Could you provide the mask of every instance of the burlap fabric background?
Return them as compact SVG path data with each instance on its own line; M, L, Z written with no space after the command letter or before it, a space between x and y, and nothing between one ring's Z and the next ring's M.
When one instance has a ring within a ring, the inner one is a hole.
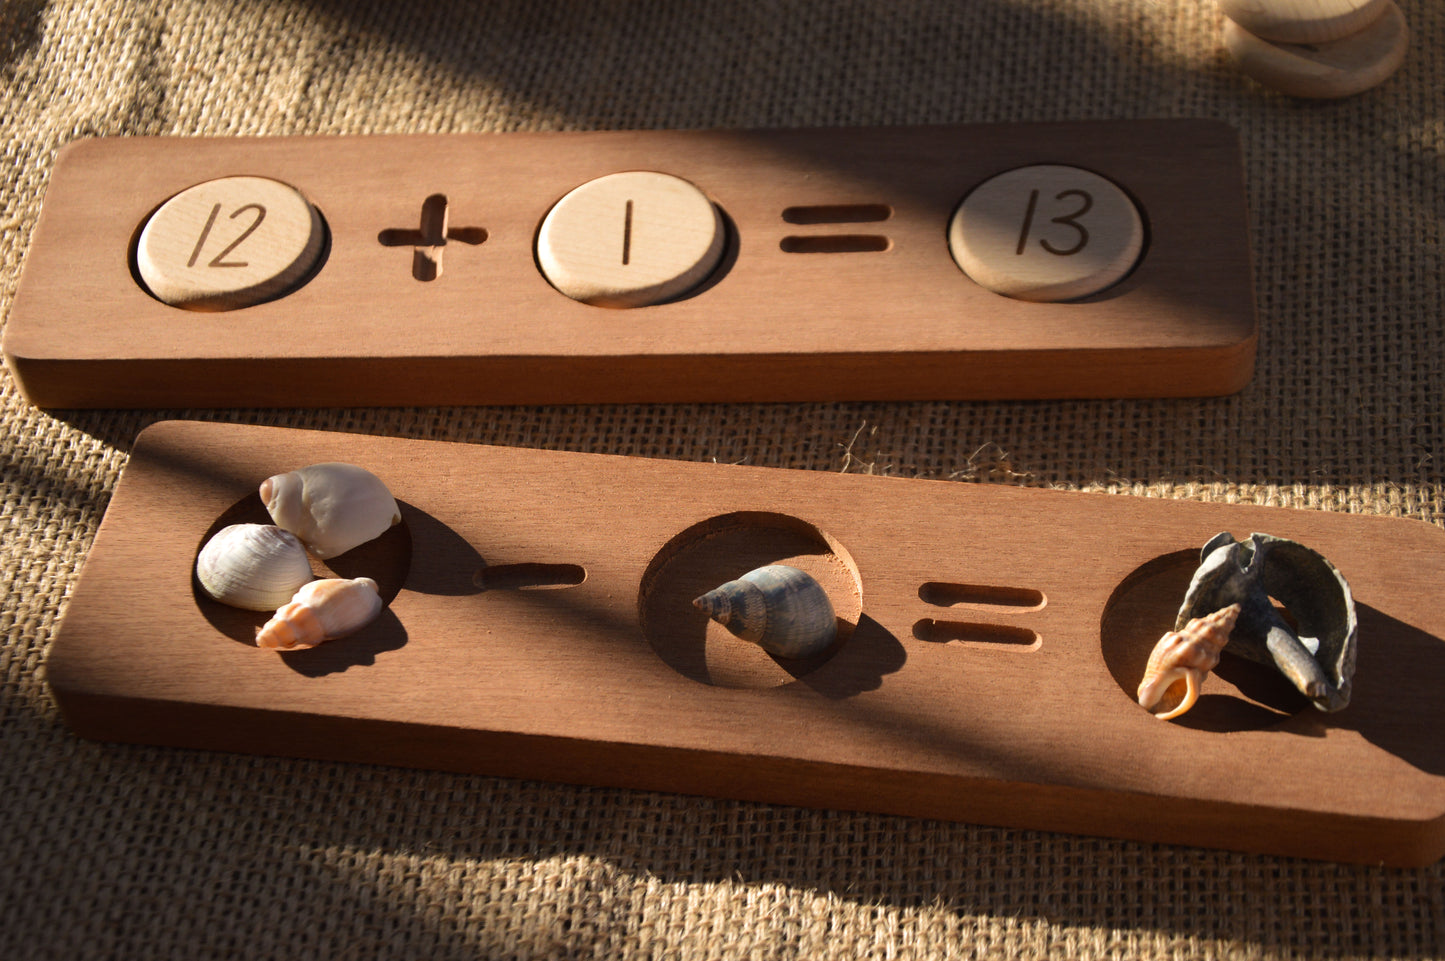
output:
M4 0L0 4L0 258L0 316L7 315L57 148L85 135L208 135L823 125L1201 116L1227 119L1243 133L1262 333L1256 380L1235 398L1149 402L911 403L252 411L42 412L27 406L4 374L0 747L0 956L8 958L729 958L1433 956L1445 942L1445 868L1385 870L908 819L388 769L86 743L66 731L45 688L46 651L137 430L157 418L180 416L821 471L849 471L1408 516L1445 525L1445 368L1441 233L1445 210L1445 8L1436 0L1400 0L1415 33L1409 62L1386 86L1346 102L1299 103L1242 80L1220 50L1221 17L1206 0L638 0L358 3L306 0L118 3Z

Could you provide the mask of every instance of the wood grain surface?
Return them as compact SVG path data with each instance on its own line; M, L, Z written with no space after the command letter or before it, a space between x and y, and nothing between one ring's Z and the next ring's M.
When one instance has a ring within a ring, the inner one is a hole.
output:
M1445 730L1436 695L1445 676L1445 619L1437 595L1445 576L1445 533L1417 520L475 446L262 427L163 421L140 435L48 656L48 679L65 719L84 737L436 768L954 819L1347 861L1426 864L1445 854ZM1226 655L1195 710L1174 723L1157 720L1132 699L1150 647L1171 624L1201 544L1220 530L1292 537L1331 557L1350 582L1359 610L1359 657L1352 704L1334 715L1316 711L1264 669ZM357 636L281 656L252 646L262 615L226 609L197 593L191 566L208 531L261 510L254 487L271 473L329 459L360 463L389 482L404 520L380 540L329 562L336 574L373 576L389 606ZM843 639L824 656L802 665L768 658L690 608L696 591L773 560L808 566L834 596Z
M48 407L419 405L426 404L1166 396L1215 395L1238 391L1252 376L1257 332L1238 137L1219 121L1168 120L1014 125L667 132L659 131L319 138L119 139L74 143L59 158L4 336L5 357L30 401ZM1148 242L1138 267L1122 282L1081 302L1037 304L1002 296L975 283L952 261L946 237L950 216L972 188L999 173L1035 163L1072 163L1107 177L1128 192L1144 218ZM202 315L161 304L138 284L126 256L150 210L186 186L240 171L273 177L304 191L327 224L331 243L315 276L290 295L241 310ZM551 287L537 267L536 237L545 213L574 188L611 173L641 169L663 172L694 184L718 209L730 237L718 267L689 294L663 304L620 310L580 303Z

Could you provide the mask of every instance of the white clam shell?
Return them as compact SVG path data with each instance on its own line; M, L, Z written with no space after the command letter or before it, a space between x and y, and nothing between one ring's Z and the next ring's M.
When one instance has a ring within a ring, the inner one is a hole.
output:
M198 582L209 596L228 605L248 610L272 611L285 602L313 576L305 548L295 535L274 526L248 523L228 526L215 534L202 548L195 563Z
M788 658L804 658L819 654L831 646L837 635L837 620L834 608L825 590L817 580L802 570L784 565L767 565L726 583L694 600L692 604L740 638L757 644L769 653Z
M372 578L360 577L355 579L331 578L312 581L302 587L289 602L280 607L275 614L257 633L256 643L259 648L278 650L305 649L355 632L376 618L383 605L376 582Z
M276 525L297 535L318 558L327 559L337 556L379 536L400 520L400 513L395 500L383 482L372 473L358 466L344 463L320 463L268 478L260 487L260 496Z

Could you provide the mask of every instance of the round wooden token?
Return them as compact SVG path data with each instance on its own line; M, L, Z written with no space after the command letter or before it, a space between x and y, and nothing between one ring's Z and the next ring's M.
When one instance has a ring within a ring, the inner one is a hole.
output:
M152 214L143 228L136 250L136 265L143 283L156 298L168 304L194 310L228 310L246 307L287 294L300 285L315 267L325 246L325 228L318 212L296 188L268 178L241 176L206 181L174 195Z
M1385 12L1390 0L1219 0L1219 7L1229 19L1257 37L1279 43L1320 43L1345 37L1363 29Z
M1387 79L1402 64L1408 45L1408 32L1403 15L1395 3L1387 2L1383 12L1362 30L1339 39L1315 44L1285 44L1271 42L1249 32L1232 20L1226 21L1224 35L1225 45L1241 70L1258 82L1289 95L1306 98L1339 98L1366 91Z
M589 304L612 307L638 307L660 303L685 294L704 281L719 265L725 245L725 227L717 208L696 186L678 177L648 170L615 173L588 182L567 193L545 216L537 237L537 260L546 279L564 295Z
M1094 294L1116 283L1134 268L1144 245L1143 221L1133 201L1113 182L1088 170L1062 165L1033 165L1001 173L970 191L949 224L948 241L954 260L971 279L990 290L1018 299L1039 302L1067 301Z

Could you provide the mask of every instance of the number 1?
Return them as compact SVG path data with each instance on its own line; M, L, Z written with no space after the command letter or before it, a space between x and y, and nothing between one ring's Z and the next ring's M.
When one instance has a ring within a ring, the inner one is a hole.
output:
M221 208L221 204L217 203L213 207L187 264L188 268L194 267Z
M1039 194L1039 189L1033 189L1030 194L1029 201L1025 213L1016 251L1016 256L1024 254L1036 207Z
M622 265L627 266L630 260L630 252L634 203L629 198L625 203L624 232L622 251Z

